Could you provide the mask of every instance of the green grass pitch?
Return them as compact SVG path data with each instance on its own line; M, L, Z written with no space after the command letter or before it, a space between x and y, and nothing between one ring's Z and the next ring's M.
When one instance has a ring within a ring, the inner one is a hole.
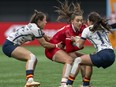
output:
M35 80L40 82L41 84L41 86L39 87L59 87L60 82L61 78L62 70L63 65L55 62L53 62L47 59L44 54L44 48L40 47L41 46L37 47L38 46L34 47L25 47L34 53L37 57L38 59L38 63L35 72ZM2 53L2 50L0 46L1 51L0 54L0 87L24 87L25 83L25 62L23 62L13 59L14 58L9 58ZM98 68L94 67L93 69L93 73L92 77L91 82L94 87L116 87L116 61L112 66L106 69ZM73 87L80 87L78 86L82 83L82 79L80 74L80 72L78 76L77 76ZM88 53L94 52L94 48L92 47L86 47L80 51L87 54ZM115 52L116 54L116 49Z

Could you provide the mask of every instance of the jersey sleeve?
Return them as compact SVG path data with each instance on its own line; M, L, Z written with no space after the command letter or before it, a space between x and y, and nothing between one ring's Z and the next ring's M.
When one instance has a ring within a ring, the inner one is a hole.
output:
M38 25L33 25L32 27L32 31L33 35L37 38L39 38L43 37L44 33L45 34L41 29L36 26Z
M81 38L82 39L86 40L88 36L89 32L89 28L85 28L82 33Z

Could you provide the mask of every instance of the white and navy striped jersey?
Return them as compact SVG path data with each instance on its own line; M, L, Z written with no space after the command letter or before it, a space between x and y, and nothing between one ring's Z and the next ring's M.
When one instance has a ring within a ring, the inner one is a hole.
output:
M97 52L104 49L113 49L111 44L110 43L109 39L108 38L108 31L104 30L100 30L93 32L91 32L89 28L93 27L93 25L92 25L88 27L83 30L81 38L83 39L87 39L92 42L97 51Z
M33 23L28 23L30 24L20 27L22 28L16 29L16 31L11 33L7 38L9 40L15 44L21 45L22 44L28 41L31 41L35 39L35 38L39 38L43 37L44 34L40 28L39 29L37 25Z

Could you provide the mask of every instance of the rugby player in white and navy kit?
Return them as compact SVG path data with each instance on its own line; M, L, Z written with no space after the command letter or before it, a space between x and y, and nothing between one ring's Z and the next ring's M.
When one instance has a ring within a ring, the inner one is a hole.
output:
M63 87L72 87L73 82L76 76L76 74L79 70L80 64L84 65L95 66L99 68L99 67L103 67L104 69L110 66L114 63L115 59L115 54L111 44L110 43L109 39L108 38L108 32L113 32L110 30L111 28L108 24L106 19L104 19L96 12L91 12L88 17L88 23L90 26L84 29L81 36L81 40L80 38L76 43L76 46L80 48L83 47L86 40L87 39L91 41L91 42L94 46L96 50L96 53L94 54L87 54L82 56L75 59L74 64L71 71L70 75L66 84L68 84ZM83 85L80 87L91 87L87 84Z
M28 41L33 41L34 39L38 39L39 43L45 48L54 48L58 45L47 42L49 39L44 33L42 30L47 22L46 21L46 16L43 12L39 12L35 10L35 12L32 16L29 24L25 25L18 29L14 32L9 35L6 40L4 44L3 45L2 49L5 55L9 56L7 57L12 57L18 60L25 61L26 61L26 83L25 87L33 87L31 86L36 87L34 86L38 87L40 84L39 82L35 82L33 78L34 74L34 70L36 66L37 60L36 56L31 52L21 46L23 44Z

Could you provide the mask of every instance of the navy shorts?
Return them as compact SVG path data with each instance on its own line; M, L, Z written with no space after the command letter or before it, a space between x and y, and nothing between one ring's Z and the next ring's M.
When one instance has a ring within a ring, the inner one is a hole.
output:
M3 45L2 48L3 53L9 57L11 57L11 54L16 47L20 45L17 45L6 39L6 40Z
M114 63L115 59L115 54L113 50L111 49L106 49L102 50L95 54L90 54L90 58L91 58L93 64L99 68L100 67L106 68L110 66Z

